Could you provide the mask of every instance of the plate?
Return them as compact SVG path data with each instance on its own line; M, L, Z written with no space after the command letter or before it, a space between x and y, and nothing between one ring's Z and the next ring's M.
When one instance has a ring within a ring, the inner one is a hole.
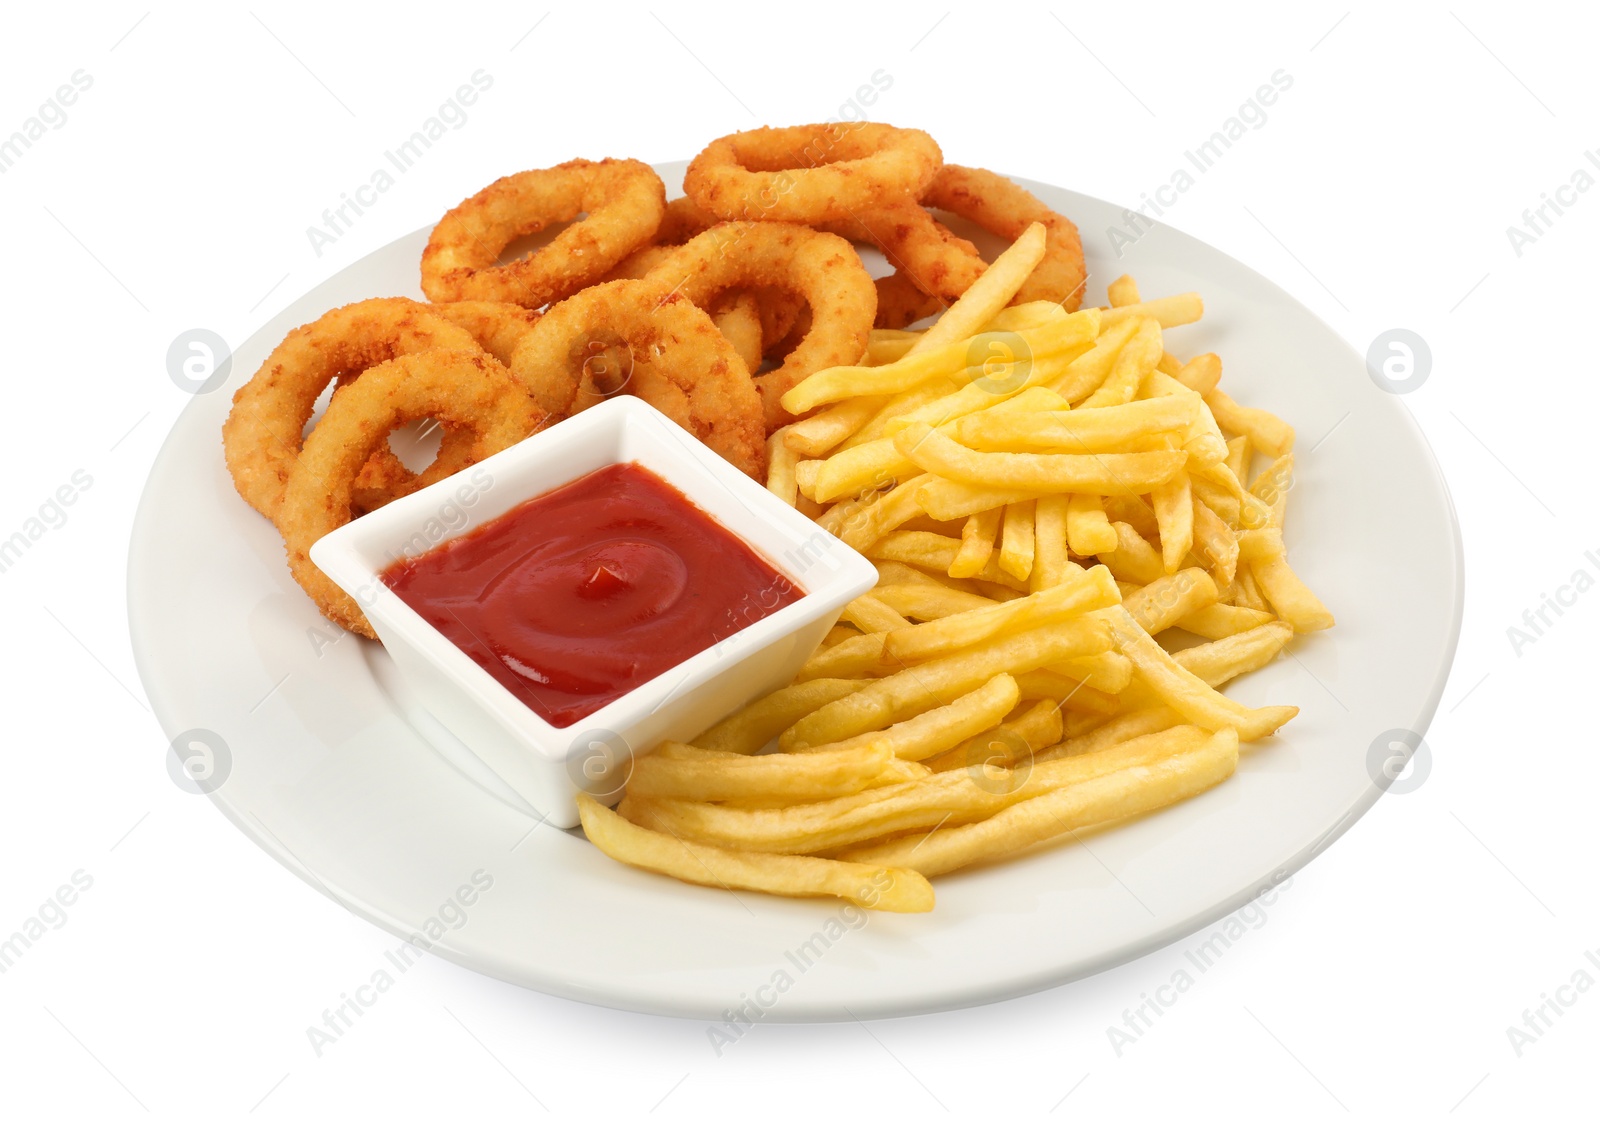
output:
M1110 278L1129 271L1148 295L1201 291L1207 317L1168 336L1181 355L1215 350L1225 360L1224 387L1242 402L1271 409L1297 427L1298 469L1285 533L1297 570L1339 618L1336 630L1298 639L1287 655L1228 687L1245 704L1296 703L1302 714L1277 737L1253 745L1230 781L1180 806L1001 864L940 878L931 915L870 915L831 900L789 900L689 886L613 863L575 834L545 824L410 700L382 648L326 624L288 575L279 536L236 495L223 465L219 432L232 395L288 330L348 301L417 291L424 229L380 249L298 299L235 351L226 386L194 398L159 452L137 512L128 562L130 622L140 675L165 732L211 771L199 785L238 828L311 885L379 926L466 967L543 992L618 1008L723 1021L729 1008L758 1009L765 1020L828 1020L911 1014L994 1001L1060 984L1152 951L1226 915L1321 852L1377 800L1391 731L1424 732L1439 701L1455 648L1462 610L1462 549L1449 494L1427 444L1398 397L1378 387L1351 346L1281 289L1227 256L1168 227L1155 226L1117 259L1088 237L1092 301ZM1048 185L1019 181L1090 233L1121 224L1121 207ZM659 168L668 185L680 184L683 164Z

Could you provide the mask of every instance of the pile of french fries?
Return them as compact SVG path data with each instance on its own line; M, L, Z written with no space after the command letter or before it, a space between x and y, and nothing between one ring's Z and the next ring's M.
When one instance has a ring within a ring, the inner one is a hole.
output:
M1034 226L1002 254L974 286L926 332L877 331L860 365L817 372L786 394L783 406L803 418L772 436L768 488L876 562L880 584L852 603L794 683L728 717L689 744L667 743L637 760L618 809L580 797L581 820L591 841L617 860L693 883L790 895L834 895L870 909L931 910L931 877L1179 802L1231 776L1242 744L1269 736L1298 712L1293 706L1244 707L1217 687L1272 660L1296 633L1328 628L1334 618L1289 567L1281 531L1293 472L1293 428L1268 412L1239 404L1218 389L1222 363L1211 353L1180 361L1167 351L1163 331L1200 320L1203 303L1193 294L1144 301L1127 276L1109 286L1110 307L1068 313L1050 301L1007 306L1044 252L1043 230Z

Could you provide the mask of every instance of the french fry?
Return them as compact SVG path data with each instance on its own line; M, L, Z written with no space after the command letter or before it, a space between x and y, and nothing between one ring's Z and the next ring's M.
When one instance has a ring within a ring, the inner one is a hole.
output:
M802 757L817 754L837 756L882 749L891 756L910 761L920 761L933 757L998 724L1017 704L1021 696L1015 678L1003 673L947 704L933 708L880 731L858 735L836 742L809 748L797 756Z
M766 484L769 491L792 507L797 503L798 493L795 477L796 457L794 451L785 441L788 426L774 432L768 439L768 467Z
M1075 492L1068 501L1067 525L1068 543L1073 554L1089 557L1116 550L1118 539L1116 530L1107 519L1100 496Z
M968 449L923 423L915 423L895 436L896 447L926 472L950 480L992 489L1012 489L1021 491L1140 495L1170 479L1183 468L1188 455L1174 451L1113 454L1063 454L981 453Z
M1032 570L1035 547L1034 538L1035 502L1030 500L1007 505L1004 512L998 561L1000 569L1019 581L1027 581Z
M856 634L842 639L828 647L818 648L804 663L796 677L797 682L819 679L833 679L883 675L896 669L901 665L886 660L884 652L887 633Z
M1040 700L1017 717L1006 721L994 729L978 734L963 744L923 762L933 773L975 767L986 770L996 768L1011 768L1024 759L1031 761L1036 753L1059 740L1063 727L1059 705L1049 700Z
M887 632L909 626L909 622L897 612L871 594L866 594L855 599L843 608L842 618L867 633Z
M840 897L861 907L897 912L926 912L934 906L934 893L924 876L905 870L804 856L774 856L694 844L631 823L582 792L578 794L578 810L586 836L600 851L620 862L699 885L791 895Z
M1205 400L1217 422L1223 429L1250 436L1253 445L1268 457L1277 458L1290 451L1294 442L1294 429L1270 412L1257 408L1240 405L1221 390L1213 390L1205 394Z
M960 578L977 576L983 572L993 553L1001 522L1005 509L998 507L975 513L966 518L961 535L961 545L955 557L946 570L951 576Z
M1237 764L1239 737L1231 730L1215 733L1200 747L1144 765L1108 773L1013 805L979 823L939 828L928 834L845 852L852 862L885 862L890 857L927 875L940 874L976 863L1000 857L1081 829L1158 809L1205 791L1233 774ZM1085 757L1062 760L1083 763Z
M1148 317L1156 320L1163 330L1197 322L1203 316L1203 302L1198 293L1188 293L1144 301L1140 303L1104 310L1102 324L1109 326L1131 317Z
M1188 555L1193 542L1193 506L1189 475L1180 473L1151 492L1151 501L1158 524L1163 568L1168 575L1174 574Z
M1138 285L1131 276L1124 274L1110 283L1107 288L1108 302L1112 308L1138 304L1140 300Z
M920 622L932 621L969 611L1001 604L980 595L935 585L899 584L881 585L874 590L875 596L908 619Z
M1269 511L1269 525L1281 530L1284 523L1288 493L1293 484L1294 456L1292 452L1287 452L1273 461L1250 485L1250 492L1264 503Z
M814 679L807 682L789 685L753 702L714 725L693 740L692 745L701 749L753 755L781 732L805 716L864 687L868 680Z
M1231 528L1202 501L1196 498L1193 503L1193 549L1197 557L1209 567L1219 589L1232 584L1238 565L1238 544Z
M1246 479L1253 452L1249 437L1241 434L1227 442L1228 454L1226 465L1237 483Z
M1136 321L1130 320L1107 327L1102 320L1101 333L1089 350L1071 361L1062 373L1046 381L1043 385L1059 394L1070 402L1076 402L1090 395L1107 380L1120 353L1139 326Z
M925 333L916 349L932 350L950 343L963 341L970 337L1008 305L1043 257L1046 250L1046 234L1042 224L1033 223L1000 254L967 290Z
M1107 652L1074 659L1052 669L1063 675L1074 679L1100 692L1115 695L1123 691L1129 686L1132 676L1131 662L1117 652Z
M1066 622L994 638L988 642L894 673L803 717L780 735L780 746L788 751L840 740L898 722L976 687L1003 672L1014 675L1108 649L1112 638L1106 620L1084 616Z
M895 532L878 539L866 550L870 557L901 562L948 572L958 556L962 546L961 541L934 533L918 532ZM975 578L1011 587L1025 593L1027 585L1000 570L997 558L991 557Z
M1236 605L1214 604L1189 612L1174 623L1176 627L1205 638L1218 640L1244 632L1275 620L1269 611L1251 609ZM1147 629L1151 633L1159 631Z
M1154 319L1140 318L1136 323L1134 334L1120 352L1106 380L1080 406L1085 409L1125 404L1133 400L1146 374L1154 370L1162 355L1161 328Z
M1257 669L1273 660L1294 635L1294 629L1286 622L1275 621L1228 638L1184 649L1174 654L1175 662L1214 688L1238 676Z
M992 319L982 326L981 331L1013 331L1061 320L1070 315L1057 301L1042 299L1002 308Z
M1129 524L1118 521L1112 525L1118 540L1116 550L1102 554L1101 560L1117 578L1129 580L1144 585L1155 581L1166 574L1160 554Z
M925 479L920 476L905 481L884 494L875 502L864 507L843 523L835 533L840 539L855 550L864 551L879 539L924 511L917 500L917 492Z
M1067 532L1068 497L1060 494L1042 497L1036 502L1034 532L1035 548L1033 565L1029 578L1030 591L1036 593L1060 585L1066 578L1069 566Z
M1104 720L1083 733L1071 736L1053 746L1041 751L1036 760L1070 757L1101 751L1136 738L1184 725L1183 718L1164 704L1153 705L1126 711Z
M1138 438L1163 432L1183 430L1193 422L1202 403L1198 396L1187 395L1142 399L1124 404L1092 409L1084 407L1068 411L1014 412L987 411L967 416L955 424L950 437L977 451L992 452L1048 451L1078 453L1110 452L1122 449Z
M1124 608L1118 607L1106 611L1117 649L1131 660L1138 675L1161 701L1196 725L1215 731L1229 726L1238 731L1241 741L1252 741L1267 736L1298 713L1297 707L1268 707L1251 709L1219 693L1179 664L1142 630ZM831 709L845 707L862 692L828 705Z
M643 798L673 797L715 801L744 799L781 794L795 803L830 799L864 791L895 756L886 743L805 754L732 755L697 758L661 754L669 742L652 754L637 759L628 780L628 792Z
M1198 568L1188 568L1171 575L1165 575L1146 585L1134 594L1126 595L1123 600L1124 608L1147 634L1154 636L1182 622L1217 601L1219 592L1214 581L1206 571Z
M1286 558L1280 554L1275 557L1256 560L1250 563L1250 571L1259 589L1278 616L1290 624L1297 634L1330 628L1335 623L1332 613L1299 578L1289 565Z
M1006 504L1032 499L1048 494L1048 490L1008 489L992 489L931 476L919 489L917 496L918 502L930 517L938 519L962 519L975 514L1004 508Z
M1174 377L1186 387L1203 395L1215 389L1221 377L1222 369L1220 358L1213 353L1206 353L1194 357L1180 368Z
M1068 578L1061 585L1018 599L918 624L889 633L883 651L894 661L912 664L984 643L999 636L1067 620L1081 614L1115 605L1120 597L1105 567L1096 567Z
M862 396L846 400L806 418L792 423L783 429L785 444L798 455L810 458L821 457L859 430L889 401L888 396Z

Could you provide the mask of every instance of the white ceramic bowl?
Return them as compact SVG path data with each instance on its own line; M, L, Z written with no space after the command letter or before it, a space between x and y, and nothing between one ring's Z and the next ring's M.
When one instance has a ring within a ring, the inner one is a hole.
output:
M645 752L663 740L691 738L736 708L789 682L850 601L874 586L877 571L868 561L720 458L648 404L633 396L620 396L574 416L465 471L360 517L318 541L310 550L313 562L358 601L387 650L425 707L550 822L564 828L577 824L575 794L580 788L603 798L620 792L636 752ZM636 462L669 482L797 585L805 596L670 669L565 729L550 725L401 600L379 577L393 562L419 554L594 470L620 462Z

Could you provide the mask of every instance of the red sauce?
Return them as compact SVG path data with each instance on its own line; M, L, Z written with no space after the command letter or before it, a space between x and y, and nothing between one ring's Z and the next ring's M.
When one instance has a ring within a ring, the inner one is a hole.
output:
M800 589L664 480L635 463L611 465L525 503L467 533L384 571L383 580L400 598L553 726L567 727L665 671L803 596Z

